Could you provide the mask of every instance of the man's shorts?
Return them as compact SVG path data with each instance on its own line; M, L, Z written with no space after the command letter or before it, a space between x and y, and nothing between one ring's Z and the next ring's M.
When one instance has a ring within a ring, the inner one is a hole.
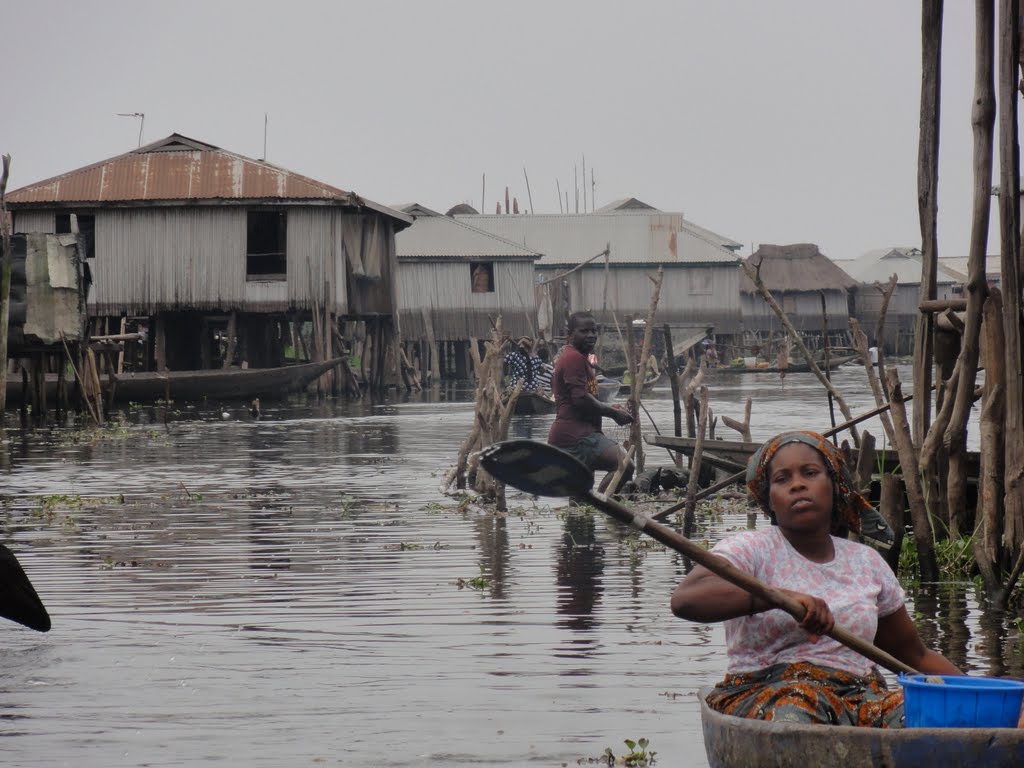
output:
M600 432L595 432L578 440L570 447L560 448L576 458L589 469L593 470L601 455L610 447L618 447L616 443Z

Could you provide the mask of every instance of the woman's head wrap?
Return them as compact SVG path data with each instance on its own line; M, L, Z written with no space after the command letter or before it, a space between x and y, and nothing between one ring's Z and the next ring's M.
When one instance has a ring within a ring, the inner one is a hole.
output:
M802 443L815 449L822 456L826 470L833 484L833 533L845 529L859 532L861 512L872 507L869 503L854 487L854 483L841 452L822 435L812 431L795 431L782 433L765 442L749 460L746 475L746 484L749 492L758 505L775 521L774 513L770 510L769 493L770 481L768 471L771 460L781 447L794 443Z

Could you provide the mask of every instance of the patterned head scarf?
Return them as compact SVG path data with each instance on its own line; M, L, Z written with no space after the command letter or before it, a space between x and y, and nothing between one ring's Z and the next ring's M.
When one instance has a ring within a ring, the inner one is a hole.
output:
M833 484L833 534L845 529L860 532L860 517L863 510L871 509L871 505L854 487L853 479L845 463L842 453L822 435L812 431L794 431L782 433L765 442L751 458L747 466L746 483L749 492L758 505L771 517L774 525L776 519L769 509L769 484L768 467L773 457L781 447L794 443L802 443L815 449L822 456L826 470Z

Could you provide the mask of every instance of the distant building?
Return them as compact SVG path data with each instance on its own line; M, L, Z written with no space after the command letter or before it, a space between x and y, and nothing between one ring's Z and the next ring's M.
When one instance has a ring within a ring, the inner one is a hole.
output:
M825 321L830 332L835 331L845 334L852 311L853 292L859 283L823 254L816 244L762 245L746 259L747 263L759 267L761 279L797 330L820 336ZM765 335L785 333L781 321L744 273L741 279L743 314L743 324L746 331Z
M613 328L616 318L621 325L626 317L646 318L652 291L651 275L664 267L664 278L656 322L691 328L714 326L715 334L731 334L740 331L739 278L739 256L724 244L733 242L690 224L680 213L665 213L632 198L596 212L585 214L493 215L458 215L457 219L541 254L536 267L539 324L549 339L564 334L565 321L572 311L590 310L605 327ZM607 247L611 248L607 264L602 254Z
M471 339L490 339L492 324L500 314L504 330L514 337L536 334L536 302L534 294L534 262L541 256L537 252L471 226L471 220L439 214L418 204L400 207L402 211L415 217L414 224L396 236L399 275L398 301L403 337L406 343L421 343L420 359L424 361L429 353L440 357L433 369L443 377L466 378L465 354Z
M897 278L897 285L887 307L883 336L885 351L890 354L906 355L912 353L914 332L919 314L921 272L922 274L921 250L911 247L891 247L870 250L857 259L835 262L858 282L854 300L854 314L860 322L865 333L873 341L882 307L883 293L875 284L885 289L894 274ZM951 268L947 259L940 259L936 275L936 299L954 298L961 295L967 276Z
M177 134L135 150L16 190L7 196L16 232L62 233L77 228L87 242L87 262L93 283L87 301L95 330L114 330L121 318L139 318L151 327L145 367L179 370L219 367L217 341L235 327L242 359L251 367L264 367L282 362L289 323L317 317L331 319L320 339L329 351L332 331L340 319L371 317L386 336L395 312L395 233L412 223L412 217L308 177Z

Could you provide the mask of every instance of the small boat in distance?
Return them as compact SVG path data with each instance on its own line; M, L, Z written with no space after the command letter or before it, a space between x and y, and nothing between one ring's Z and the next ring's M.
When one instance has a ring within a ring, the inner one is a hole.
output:
M520 393L512 412L517 415L528 415L551 414L555 413L556 407L555 401L552 397L535 392L529 391L525 391Z
M792 362L783 369L766 361L749 365L743 362L707 368L709 374L787 373L805 373L811 370L806 362ZM845 364L860 359L857 355L830 358L828 369L833 370ZM824 361L818 360L817 365L824 370Z

